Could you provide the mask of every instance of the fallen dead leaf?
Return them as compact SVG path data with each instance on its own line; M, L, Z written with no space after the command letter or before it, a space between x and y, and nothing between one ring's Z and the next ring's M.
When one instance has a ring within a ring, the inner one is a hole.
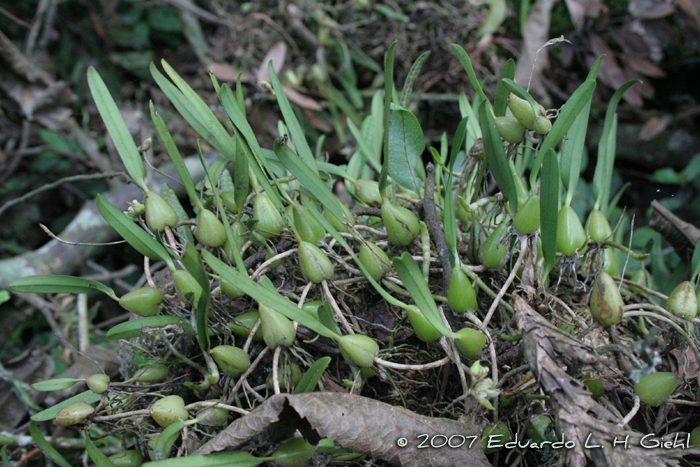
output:
M333 438L336 444L352 452L364 453L397 466L408 467L458 467L489 466L479 438L480 432L478 427L448 419L424 416L371 399L359 396L337 393L309 393L296 395L281 394L271 397L250 414L235 421L221 433L200 448L195 454L207 454L228 449L238 449L252 439L265 439L276 442L288 439L298 429L310 443L315 444L322 438ZM430 447L431 440L440 445L451 438L451 446L457 446L464 437L467 441L460 447L420 448L421 442ZM476 440L470 448L471 436L477 436ZM400 447L402 440L406 440L406 446Z
M522 50L516 64L515 81L528 89L537 98L546 97L547 93L541 79L541 74L548 64L547 51L543 51L538 54L538 50L547 42L551 16L551 10L556 0L537 0L533 5L524 27Z
M662 235L671 245L679 256L685 260L691 258L694 248L700 237L700 231L697 227L682 220L676 216L670 211L661 205L658 201L654 200L651 204L653 209L649 225L651 227Z

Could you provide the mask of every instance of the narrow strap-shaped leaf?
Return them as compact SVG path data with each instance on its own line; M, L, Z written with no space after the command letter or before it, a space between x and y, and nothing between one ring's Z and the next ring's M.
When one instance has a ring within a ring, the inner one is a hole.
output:
M404 108L407 108L412 91L413 85L431 51L426 51L418 57L411 67L405 81L400 98L399 105Z
M494 102L494 112L496 116L504 116L506 112L508 98L510 91L503 82L504 79L508 79L513 80L515 75L515 62L513 59L509 59L503 66L500 73L496 87Z
M118 234L140 253L152 259L159 259L165 262L169 266L171 270L175 269L174 264L168 252L165 247L137 225L122 212L114 206L100 194L97 195L97 203L98 209L105 220L116 230Z
M242 143L240 138L236 138L236 148L234 164L234 197L238 211L239 217L241 213L249 192L250 187L248 158L247 158L242 147Z
M95 464L98 467L116 467L114 463L103 453L99 449L95 444L90 437L89 432L85 432L84 435L86 446L86 450L90 458Z
M486 99L481 105L479 109L479 116L482 133L485 157L493 174L497 184L505 199L510 202L510 205L517 209L518 202L517 193L513 179L513 175L505 153L501 139L495 124L495 120L493 116L491 107L489 102Z
M229 452L222 452L205 455L192 455L144 463L141 467L238 467L254 467L272 458L256 457L247 452L239 451L233 451Z
M394 257L392 261L395 268L401 280L421 312L432 326L445 336L453 338L457 337L456 333L449 330L442 320L439 313L435 302L419 267L409 252L405 252L399 257Z
M91 66L88 70L88 84L96 104L97 108L114 143L120 157L129 175L138 186L144 191L148 191L147 187L144 181L145 173L144 165L135 143L121 115L117 106L98 72Z
M387 51L385 58L384 100L383 133L383 153L382 168L379 180L379 191L383 201L385 197L388 174L389 151L390 149L389 142L389 130L391 107L391 101L394 90L393 74L395 47L397 41L395 40L391 45Z
M234 150L233 143L230 136L221 123L206 104L189 85L165 60L160 60L165 71L184 96L189 103L198 122L210 133L215 141L208 141L223 153L233 155ZM197 128L194 129L199 132Z
M301 310L293 303L279 294L257 283L226 264L204 249L202 253L203 258L210 267L225 280L233 284L255 300L266 305L290 319L296 321L300 324L323 336L331 338L339 338L339 336L331 331L307 313Z
M311 168L300 159L286 144L283 148L279 143L279 139L275 139L273 147L275 153L280 161L292 175L296 177L299 181L312 195L340 221L343 222L344 218L342 209L338 199L321 179L317 171Z
M210 284L200 256L197 251L193 243L188 243L182 262L188 272L190 272L202 289L199 299L195 305L194 328L196 327L197 338L203 351L207 352L210 348L210 342L207 331L207 321L211 295Z
M312 392L316 389L317 384L331 360L330 356L325 356L314 362L304 374L294 390L294 394L298 394Z
M36 422L43 421L53 420L58 412L64 408L76 402L83 402L90 404L97 402L101 399L102 395L96 393L91 390L87 390L77 395L63 401L43 411L31 416L31 420Z
M157 438L154 448L155 448L155 453L156 461L166 459L172 447L180 435L185 426L182 421L178 420L166 427Z
M199 207L201 204L197 195L194 183L190 173L186 166L184 161L174 141L161 116L156 112L152 100L149 104L152 119L155 125L160 137L164 144L170 158L177 171L190 199L190 202L193 207Z
M273 68L273 63L271 59L268 64L268 69L270 76L271 83L273 87L277 101L284 118L286 125L289 130L298 154L302 161L308 165L312 170L317 171L315 159L306 139L303 131L291 107L280 82Z
M97 291L101 291L115 300L119 300L115 292L109 287L97 281L92 280L79 277L60 275L38 275L20 278L9 284L9 288L17 292L26 293L89 293Z
M558 218L560 182L559 171L557 157L553 149L550 149L544 158L542 170L540 200L540 217L543 254L545 261L547 271L551 270L556 260L557 216Z
M467 73L469 78L472 85L483 100L488 100L483 90L481 85L476 76L471 60L465 50L459 45L452 43L451 46L460 61L464 67Z
M600 207L601 211L606 215L609 193L609 186L612 175L612 168L614 164L615 152L615 138L613 135L616 118L616 110L620 100L625 92L636 83L641 83L641 80L630 80L621 86L613 95L609 102L600 141L598 147L598 160L595 171L593 181L593 190L596 197L596 207Z
M194 331L190 323L185 318L174 316L154 316L128 321L114 326L107 332L107 338L113 340L126 339L144 336L143 328L156 328L165 327L171 325L177 325L183 327L183 333L187 335L195 335Z
M553 149L556 145L564 136L572 125L580 112L591 99L596 86L595 80L588 80L581 84L563 106L559 115L554 122L550 131L545 138L540 147L532 169L530 178L531 186L534 185L539 167L541 166L543 157L550 148Z
M31 436L37 446L51 459L62 467L72 467L64 457L45 439L39 430L34 421L30 421L29 427Z
M45 391L53 391L65 389L70 388L78 382L82 381L81 379L69 378L55 378L49 380L38 382L31 385L32 389L42 392Z

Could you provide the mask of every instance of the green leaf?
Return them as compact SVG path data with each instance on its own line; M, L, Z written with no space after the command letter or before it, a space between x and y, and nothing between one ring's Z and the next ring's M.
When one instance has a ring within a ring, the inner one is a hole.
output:
M630 80L621 86L613 95L608 105L604 122L603 130L598 147L598 160L595 171L593 181L593 191L596 198L595 206L607 216L607 208L615 156L616 148L616 139L617 121L616 110L620 100L625 92L636 83L641 83L641 80Z
M10 293L6 290L0 290L0 305L9 301L11 297Z
M496 116L504 116L506 113L507 105L507 101L510 91L503 82L504 79L514 80L515 71L515 62L513 59L509 59L502 67L498 80L495 93L494 104L494 112Z
M96 203L101 214L106 221L116 230L118 234L140 253L152 259L158 259L164 261L172 271L175 269L174 264L166 248L114 206L100 194L98 194Z
M240 216L250 190L250 186L248 160L242 148L242 143L240 138L236 138L236 148L234 164L234 197L238 211L238 215Z
M312 170L317 171L315 159L306 139L303 131L285 95L281 84L273 68L272 59L268 64L268 69L272 85L286 125L290 132L295 147L301 160L309 166Z
M42 392L47 391L52 391L66 389L71 387L78 382L83 381L82 379L66 378L55 378L49 380L38 382L31 385L34 390Z
M193 455L163 460L144 463L141 467L237 467L254 467L273 458L269 457L256 457L247 452L239 451L231 451L229 452L222 452L205 455Z
M134 338L146 335L142 330L143 327L154 328L165 327L169 325L178 325L182 327L185 335L195 335L193 328L186 318L174 316L152 316L138 319L118 324L110 329L107 334L107 338L113 340Z
M566 134L576 119L578 115L591 99L596 86L595 80L588 80L581 84L563 106L559 115L552 125L552 129L547 135L539 148L538 155L535 160L530 179L531 186L533 186L540 166L544 156L549 149L553 149L556 145Z
M382 167L379 180L379 191L383 201L385 197L389 163L389 129L391 109L391 101L394 90L393 73L394 63L395 47L397 39L391 45L385 55L384 90L384 97L383 136L383 156Z
M545 156L542 170L540 198L540 220L541 224L540 228L541 232L543 253L547 271L551 270L556 260L557 221L559 208L559 202L560 180L557 156L552 148L548 152Z
M166 73L181 92L192 111L190 115L194 116L196 122L193 128L204 137L209 135L213 138L207 141L225 154L230 155L232 160L235 148L232 140L230 136L208 106L165 60L160 61ZM194 123L188 120L191 125ZM183 117L187 118L184 114Z
M88 390L63 401L49 408L30 417L32 421L38 422L43 421L53 420L58 412L62 409L76 402L84 402L90 404L97 402L101 399L102 395L94 393L92 390Z
M443 322L439 313L435 302L419 267L409 252L405 252L399 257L394 257L392 263L405 287L409 292L415 303L431 325L445 336L453 338L459 337L456 333L449 330Z
M2 446L1 452L1 456L4 463L6 467L12 467L13 465L11 462L7 453L7 443Z
M26 293L91 293L96 291L100 291L106 294L111 298L118 301L119 299L111 288L97 281L72 276L58 275L37 275L20 278L10 283L9 288L17 292Z
M468 55L464 49L460 45L452 43L451 46L454 51L467 72L469 78L472 85L484 101L488 100L477 78L470 59Z
M211 295L210 284L200 256L197 251L193 243L188 243L182 262L188 272L190 272L202 289L200 296L195 308L194 326L199 344L204 352L208 352L210 348L210 343L207 331L207 321Z
M457 230L454 206L454 200L452 192L452 184L453 176L452 174L459 151L463 144L466 134L466 128L468 121L468 117L464 117L459 123L455 133L451 150L449 161L449 168L450 170L445 188L444 224L445 238L446 243L451 254L454 255L457 250Z
M506 78L501 81L508 90L513 93L519 97L528 101L532 107L536 115L540 114L539 113L538 108L534 99L529 92L516 82L509 78ZM506 94L506 106L507 104L507 96Z
M490 0L489 5L489 11L477 32L478 37L495 32L505 19L506 15L506 0Z
M500 136L496 127L490 103L486 100L481 105L479 109L479 119L482 130L482 135L486 160L492 172L498 186L504 196L505 200L509 201L511 206L517 207L518 203L517 192L515 186L511 169L506 156Z
M323 336L335 339L339 337L337 334L331 331L304 311L299 309L296 305L276 292L272 291L261 285L253 281L245 275L229 266L204 249L202 255L207 264L223 279L233 284L255 300L266 305L290 319L295 321L313 331Z
M695 280L700 272L700 240L695 245L691 261L691 266L692 270L691 281L695 281Z
M161 184L160 196L175 210L179 222L182 221L189 220L187 213L182 206L175 192L166 184ZM195 242L195 240L189 225L183 225L176 228L176 232L187 242Z
M39 430L34 421L30 421L29 427L32 438L37 446L56 463L63 467L72 467L62 455L45 439Z
M391 111L389 133L388 173L398 184L412 191L419 192L422 184L417 174L417 165L422 162L421 156L425 148L425 139L418 119L408 110L395 107Z
M331 361L331 357L325 356L314 362L304 374L294 390L294 394L308 393L314 391L320 378Z
M133 180L144 192L149 191L144 181L145 173L145 169L140 155L132 137L121 115L117 106L98 72L91 66L88 70L88 84L98 110L113 141L120 157L129 175Z
M152 100L149 104L152 119L160 136L173 163L189 196L192 207L201 207L201 203L197 195L194 183L190 173L186 166L184 161L174 141L161 116L156 112Z
M413 84L430 53L431 52L427 51L420 55L413 64L410 69L403 87L399 103L400 107L406 108L408 105L410 96L411 96Z
M281 146L277 138L273 145L274 151L279 160L292 175L297 178L302 185L327 209L340 221L344 222L344 215L338 199L321 179L317 170L311 168L301 160L299 156L293 152L288 145Z
M156 461L162 460L167 457L173 445L180 435L185 426L181 420L177 420L177 421L167 426L157 438L154 448Z
M114 463L103 453L99 450L90 437L89 433L85 431L84 438L85 436L86 449L90 459L94 462L97 467L116 467Z

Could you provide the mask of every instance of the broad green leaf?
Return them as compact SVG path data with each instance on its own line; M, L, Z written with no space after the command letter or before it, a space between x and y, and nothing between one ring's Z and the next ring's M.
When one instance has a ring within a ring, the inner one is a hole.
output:
M177 440L185 426L181 420L177 420L166 427L161 433L156 441L154 448L155 448L155 461L166 459L173 445Z
M387 183L390 153L389 147L390 127L391 102L394 89L393 74L396 39L391 45L385 55L384 90L384 102L383 133L383 154L382 167L379 180L379 191L383 201L385 196Z
M271 83L275 92L276 97L285 121L285 123L291 134L292 141L293 141L300 159L309 166L312 170L317 171L315 159L306 139L303 131L291 107L280 82L273 68L273 63L271 59L268 64L268 69L270 76Z
M207 331L207 321L211 294L210 285L202 260L193 243L188 243L182 262L186 269L195 279L202 289L202 293L195 307L195 314L193 322L193 328L195 328L197 339L203 351L207 352L210 348L210 343Z
M486 99L481 105L479 109L479 116L482 133L485 154L485 158L492 172L498 186L504 196L505 200L509 201L511 206L517 207L518 203L517 193L513 179L513 175L506 155L503 146L500 136L496 127L490 103Z
M31 385L34 390L43 392L46 391L52 391L66 389L71 387L75 384L83 380L79 379L69 378L55 378L49 380L38 382Z
M138 319L118 324L110 329L107 334L107 338L113 340L134 338L144 336L143 327L152 328L156 328L165 327L171 325L177 325L182 327L184 334L189 335L195 335L194 331L190 323L185 318L174 316L152 316Z
M559 115L554 122L551 130L545 138L540 147L531 172L530 181L531 186L534 186L538 170L547 151L554 148L559 141L564 137L576 119L578 115L585 106L591 99L596 86L595 80L587 80L581 84L563 106Z
M97 467L116 467L114 463L103 453L99 449L94 443L90 437L89 433L85 431L84 436L86 445L86 449L90 459L94 462Z
M56 463L63 467L72 467L67 461L43 436L36 425L34 421L30 421L29 428L32 438L37 446L51 459Z
M452 192L452 183L453 177L452 172L454 168L457 157L465 139L468 117L464 117L460 122L456 130L452 145L449 161L449 168L450 170L445 188L444 222L445 240L452 257L457 250L457 230L454 206L454 200Z
M286 145L282 147L277 138L273 145L274 151L280 161L291 174L296 177L303 186L327 209L339 220L342 222L344 218L343 212L339 201L320 177L317 170L310 167L302 161L300 157L296 154Z
M484 101L488 99L487 98L477 78L470 59L467 53L460 45L456 44L451 44L452 48L458 57L465 69L472 85Z
M616 148L616 135L617 123L616 110L620 100L625 92L636 83L641 83L641 80L630 80L621 86L613 95L609 102L600 141L598 147L598 160L595 171L593 181L593 191L596 198L595 207L600 209L607 216L607 208L615 156Z
M544 158L541 180L540 197L540 220L541 224L540 228L541 232L543 253L547 271L551 270L556 260L556 252L557 220L559 208L559 201L560 181L557 157L553 149L550 149Z
M205 455L193 455L144 463L141 467L254 467L273 458L269 457L265 458L261 457L256 457L247 452L239 451L231 451L229 452L222 452Z
M503 66L500 73L496 88L494 102L494 112L496 116L503 116L506 114L507 102L510 91L503 82L503 79L508 79L513 80L515 73L515 62L513 59L509 59Z
M408 105L410 97L412 92L412 88L415 80L418 76L422 67L430 53L431 52L427 51L420 55L413 64L410 69L403 87L399 103L400 107L406 108Z
M401 280L416 304L429 323L445 336L453 338L459 337L456 333L449 330L443 322L429 288L423 276L419 267L409 252L405 252L399 257L394 257L392 262Z
M96 291L100 291L106 294L115 300L119 300L114 291L109 287L97 281L72 276L58 275L38 275L20 278L10 283L9 288L17 292L26 293L91 293Z
M304 311L299 309L296 305L276 292L270 290L252 280L226 264L204 249L202 253L203 258L210 267L225 280L235 284L240 289L255 300L266 305L290 319L295 321L313 331L323 336L331 338L338 338L339 336L331 331Z
M192 177L174 141L161 116L156 112L152 100L149 104L152 119L169 155L172 162L176 169L187 192L190 199L191 206L196 207L201 207L201 203L197 195Z
M118 234L140 253L152 259L156 259L164 261L172 271L175 269L174 264L166 248L114 206L100 194L97 195L97 205L100 212L104 219L116 230Z
M308 393L314 391L320 378L331 361L331 357L325 356L314 362L304 374L294 390L294 394Z
M88 390L63 401L43 411L31 416L31 420L36 422L43 421L53 420L58 412L62 409L76 402L84 402L90 404L97 402L101 399L102 395L94 393L92 390Z
M399 185L419 193L422 183L417 174L417 167L422 161L421 157L425 147L425 139L419 121L410 111L393 106L390 118L389 135L388 173Z
M88 70L88 84L98 110L113 141L121 159L129 175L134 181L144 192L148 191L147 187L144 181L145 173L144 165L135 143L121 115L117 106L98 72L91 66Z

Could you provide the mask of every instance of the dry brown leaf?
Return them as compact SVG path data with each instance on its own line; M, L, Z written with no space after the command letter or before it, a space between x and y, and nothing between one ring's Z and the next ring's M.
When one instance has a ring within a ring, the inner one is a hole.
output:
M284 93L290 101L304 108L318 111L322 110L322 106L314 99L300 93L294 89L286 86L282 86Z
M276 74L278 75L283 66L286 58L287 47L284 42L281 41L274 44L268 51L262 61L256 73L258 81L270 81L270 75L268 69L268 64L271 59L273 63L273 68Z
M548 34L551 16L551 10L556 0L536 0L528 16L524 29L522 50L516 64L515 81L529 89L530 93L538 98L546 97L547 93L541 79L541 74L548 64L547 54L546 50L537 54L537 52L549 39Z
M651 61L645 58L636 56L630 56L626 54L622 54L621 57L625 67L628 67L633 70L642 75L655 78L661 78L666 77L666 73L661 68Z
M322 438L333 438L336 444L350 451L368 454L372 457L403 467L458 467L489 466L481 444L479 427L447 419L424 416L371 399L359 396L336 393L309 393L296 395L280 394L270 398L250 414L233 422L229 427L199 449L195 454L206 454L227 449L238 449L253 438L280 441L290 437L298 429L310 443L315 444ZM467 440L462 447L419 448L422 442L428 447L433 439L435 444L443 443L453 435L452 445L457 445L464 436ZM471 435L477 437L470 450ZM406 447L399 447L403 438L407 441Z
M700 448L695 447L686 449L681 448L659 449L645 448L641 441L644 434L618 426L619 419L607 409L594 400L585 386L579 381L571 377L563 368L575 365L582 368L586 366L601 367L600 359L592 349L550 323L537 313L521 295L514 294L513 301L517 324L523 335L524 354L541 387L550 397L550 402L557 419L557 430L566 441L574 441L575 447L563 451L563 465L578 467L589 465L616 467L644 467L677 466L679 457L700 454ZM665 441L674 441L676 433L661 437ZM685 436L681 433L678 440L685 441Z
M601 64L598 76L601 82L614 89L621 87L628 79L615 57L615 53L601 37L597 35L592 35L590 39L591 49L595 58L602 55L606 55ZM623 95L623 99L631 105L637 107L641 107L643 103L642 99L638 92L638 86L633 86Z
M628 12L634 17L642 19L657 19L662 18L671 14L674 12L675 8L674 4L669 2L650 0L631 0L628 7Z
M671 353L677 361L677 370L676 372L681 380L689 380L697 378L700 374L700 365L697 360L695 353L689 346L684 349L675 349L671 351Z
M658 136L664 132L671 120L669 116L666 115L662 116L656 116L652 117L645 122L641 129L639 133L639 141L650 141Z
M700 230L696 227L682 220L676 216L670 211L661 205L658 201L654 200L651 204L653 209L649 225L651 227L658 232L669 242L676 252L684 261L691 258L695 245L700 237Z
M597 18L602 8L602 0L565 0L572 22L577 30L583 28L586 16L593 18Z
M216 78L223 81L236 82L240 73L242 82L254 82L255 78L252 74L242 71L224 63L213 62L207 65L206 71L213 73Z
M5 369L16 379L27 384L31 384L50 379L54 370L54 360L45 352L35 349L20 356L5 364ZM0 384L0 408L0 430L14 430L28 415L27 409L25 405L12 388L12 383L8 380L3 380ZM39 402L46 393L34 393L34 402Z

